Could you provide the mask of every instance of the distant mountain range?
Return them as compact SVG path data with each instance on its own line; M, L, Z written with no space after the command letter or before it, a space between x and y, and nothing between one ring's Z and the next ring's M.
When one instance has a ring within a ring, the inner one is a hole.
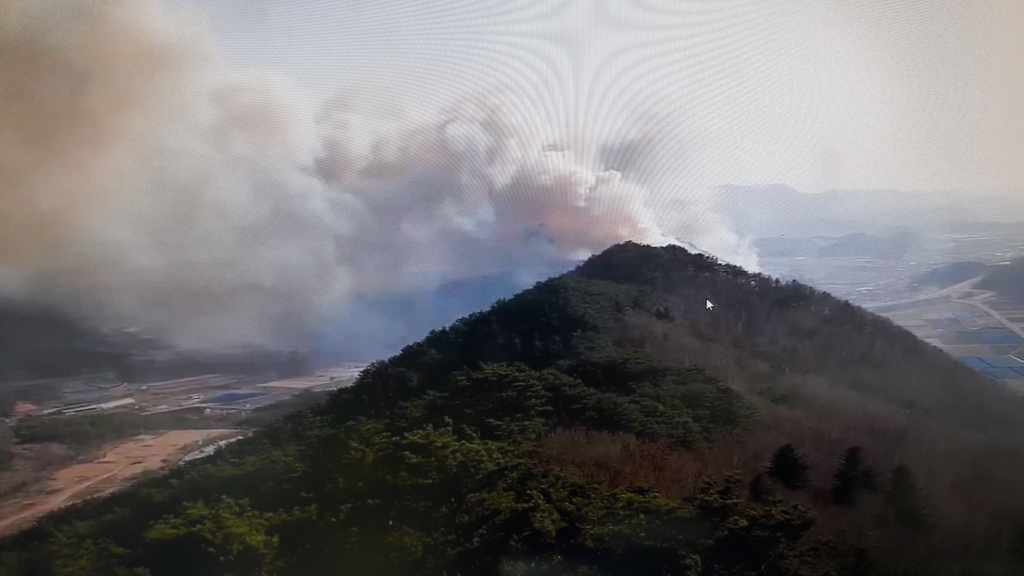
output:
M308 345L297 351L266 349L256 346L214 351L177 349L139 331L105 328L55 309L41 307L11 300L0 301L0 382L108 373L113 377L128 380L182 377L211 372L290 375L315 363L374 359L396 353L405 346L473 311L487 306L497 299L511 296L546 276L572 268L573 262L555 263L539 271L511 271L468 278L393 295L361 298L351 302L321 329L310 335Z
M897 259L918 248L922 242L919 235L907 232L896 233L880 235L861 233L849 234L837 237L778 237L760 238L753 241L753 246L757 251L759 257L767 258L776 257L860 257L879 259Z
M311 346L322 361L341 360L371 360L396 353L408 344L426 336L430 331L447 325L467 314L488 306L497 299L509 297L547 276L560 273L573 267L576 263L567 261L553 264L542 270L527 272L512 270L446 282L419 290L384 296L359 298L348 303L340 314L311 336Z

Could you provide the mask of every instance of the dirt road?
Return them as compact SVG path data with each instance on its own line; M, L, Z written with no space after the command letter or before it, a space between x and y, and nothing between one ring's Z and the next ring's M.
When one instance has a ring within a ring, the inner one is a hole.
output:
M157 470L173 464L187 453L193 450L200 441L206 442L220 440L241 434L236 430L215 429L211 430L174 430L155 436L142 436L110 446L104 452L101 457L91 462L73 465L58 471L51 477L43 491L18 495L0 503L0 536L28 527L37 519L52 511L87 498L111 492L123 486L131 479L148 470Z

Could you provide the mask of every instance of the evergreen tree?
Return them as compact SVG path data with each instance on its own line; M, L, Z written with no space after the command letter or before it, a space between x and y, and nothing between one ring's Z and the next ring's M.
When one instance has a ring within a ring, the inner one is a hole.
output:
M885 498L893 519L898 525L917 531L923 531L929 528L931 524L930 512L925 505L919 484L910 469L904 465L899 465L890 472Z
M805 458L791 443L787 443L776 451L772 457L768 467L768 473L770 477L783 487L792 490L803 490L807 488L809 480L808 474L809 468Z
M866 461L861 448L855 446L846 450L839 461L837 470L833 476L834 480L832 491L832 497L835 504L846 506L855 506L866 493L877 493L878 489L877 473Z

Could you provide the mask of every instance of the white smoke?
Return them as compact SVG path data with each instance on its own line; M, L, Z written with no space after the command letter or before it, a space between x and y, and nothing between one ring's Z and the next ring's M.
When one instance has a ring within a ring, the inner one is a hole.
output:
M352 91L316 105L276 75L233 70L219 63L202 28L147 2L14 0L0 8L0 279L6 290L112 320L139 324L181 344L213 346L249 342L290 345L352 298L411 290L426 278L449 280L586 256L624 239L657 244L686 241L740 264L756 265L749 251L704 208L698 196L652 194L650 161L612 171L605 153L628 142L592 142L545 125L536 105L507 93L467 99L438 118L409 120L379 93Z

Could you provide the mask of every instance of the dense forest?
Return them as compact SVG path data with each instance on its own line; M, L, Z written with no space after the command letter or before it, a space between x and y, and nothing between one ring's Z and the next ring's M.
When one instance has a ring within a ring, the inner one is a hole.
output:
M372 364L354 385L331 394L325 402L281 418L216 454L107 497L68 507L0 544L0 573L7 575L113 575L570 574L805 575L1020 574L1024 566L1024 402L888 321L809 287L753 274L677 247L654 248L628 243L611 248L570 271L432 333L390 359Z

